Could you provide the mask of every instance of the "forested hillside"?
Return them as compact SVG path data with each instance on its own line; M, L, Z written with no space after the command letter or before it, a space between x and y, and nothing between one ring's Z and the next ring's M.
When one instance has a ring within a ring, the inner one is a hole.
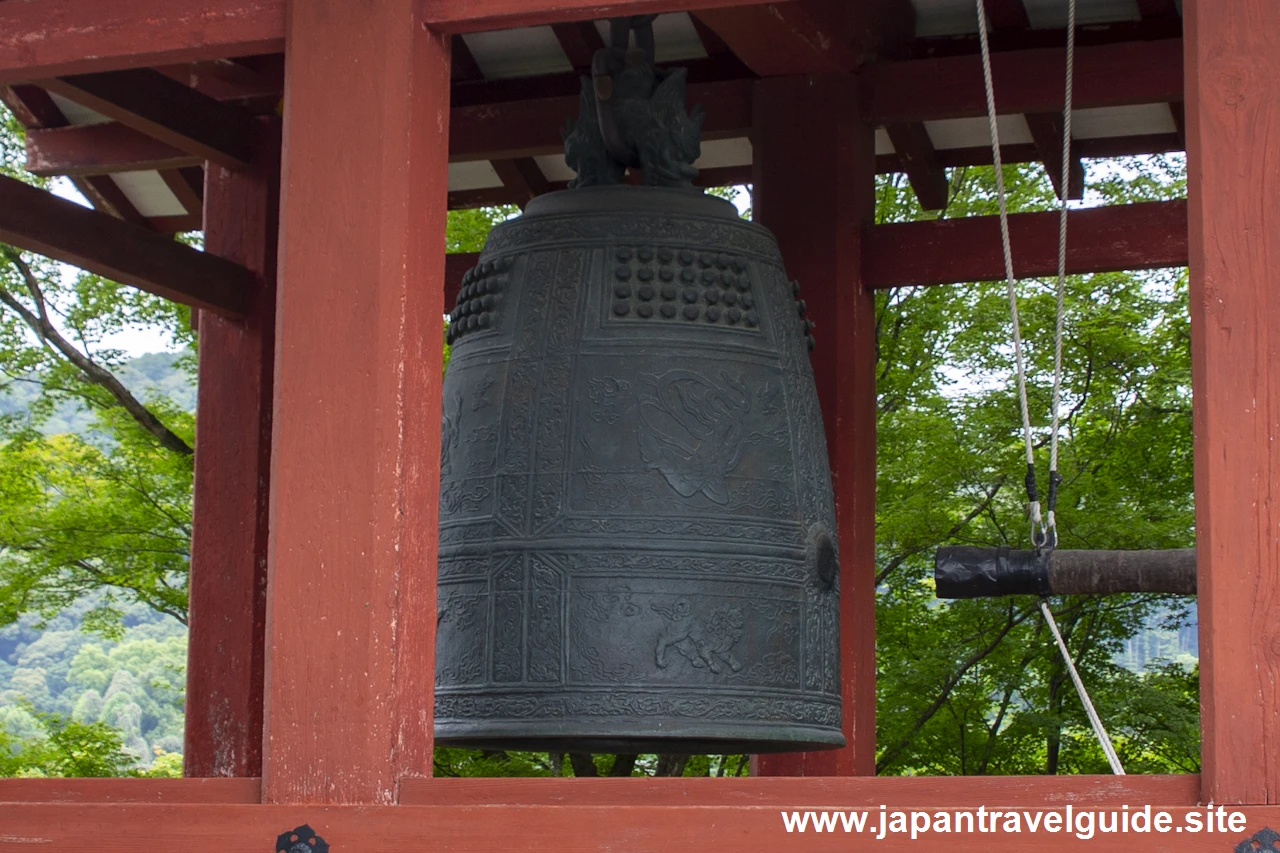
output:
M95 603L87 599L43 624L33 615L24 616L18 623L0 629L0 728L19 740L38 738L44 730L33 711L60 715L81 723L104 723L120 733L123 748L136 758L139 767L172 770L183 749L183 695L187 645L186 628L171 617L162 616L139 604L124 608L123 632L117 639L94 635L82 631L81 617Z
M166 398L185 410L195 411L195 386L187 372L179 368L185 357L172 353L150 353L133 358L122 364L119 374L121 381L143 399L155 396ZM40 431L47 435L70 433L82 434L89 431L92 415L84 406L69 400L58 405L50 417L39 424ZM0 395L0 417L24 416L30 405L40 398L41 386L29 378L18 377L5 383L4 391Z

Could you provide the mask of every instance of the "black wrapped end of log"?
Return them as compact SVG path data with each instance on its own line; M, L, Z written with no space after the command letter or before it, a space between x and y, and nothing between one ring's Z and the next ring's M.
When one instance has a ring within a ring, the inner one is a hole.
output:
M935 584L937 598L954 599L979 598L1026 594L1039 595L1051 593L1048 568L1050 551L1012 550L1006 547L988 548L965 546L939 548L935 555Z

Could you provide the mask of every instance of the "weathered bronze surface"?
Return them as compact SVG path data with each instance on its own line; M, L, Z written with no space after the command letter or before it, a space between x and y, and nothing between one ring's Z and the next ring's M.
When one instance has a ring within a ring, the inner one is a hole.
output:
M572 189L536 198L521 217L493 229L478 266L467 274L448 330L452 353L444 384L435 732L441 744L573 752L670 753L788 751L843 746L839 685L838 578L833 501L823 428L808 359L812 327L768 230L741 220L732 204L692 189L702 113L685 113L684 73L653 67L652 15L612 21L612 46L599 52L583 91L581 115L566 130L566 159L579 175ZM644 169L645 187L620 186L627 166ZM632 30L641 49L627 50Z
M790 751L843 745L839 688L838 579L832 496L824 434L808 358L810 325L769 232L739 218L733 205L694 190L616 186L568 190L534 199L523 216L494 228L477 268L466 277L450 327L453 350L444 385L437 662L436 733L441 744L565 751L668 752Z

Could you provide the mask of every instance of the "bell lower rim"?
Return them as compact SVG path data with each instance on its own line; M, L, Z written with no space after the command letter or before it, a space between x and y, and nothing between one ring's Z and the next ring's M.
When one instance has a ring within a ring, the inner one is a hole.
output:
M754 724L674 725L660 729L637 730L620 735L616 727L595 726L578 722L497 721L437 724L434 739L439 747L493 749L538 752L573 752L639 754L755 754L815 751L843 748L847 741L839 730L818 726L797 725L792 723Z

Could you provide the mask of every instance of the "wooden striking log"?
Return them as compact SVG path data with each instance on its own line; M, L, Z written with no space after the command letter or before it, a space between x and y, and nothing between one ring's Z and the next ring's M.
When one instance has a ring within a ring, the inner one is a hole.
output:
M103 276L185 304L227 316L242 316L257 278L243 266L209 253L198 251L155 232L87 208L11 178L0 176L0 241L77 266Z
M1073 594L1166 593L1184 595L1196 595L1196 557L1194 549L1131 551L1056 550L1040 553L1035 551L959 546L938 549L935 556L936 595L940 598L981 598L1023 594Z

